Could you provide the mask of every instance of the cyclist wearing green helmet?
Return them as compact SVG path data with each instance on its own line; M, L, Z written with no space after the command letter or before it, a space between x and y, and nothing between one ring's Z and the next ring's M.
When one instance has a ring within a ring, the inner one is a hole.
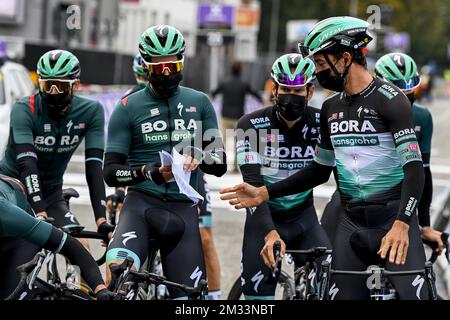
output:
M312 60L295 53L280 56L274 63L271 74L273 81L274 106L262 109L246 115L239 120L237 127L237 159L244 181L257 187L270 185L291 175L308 165L313 159L315 146L319 136L319 125L320 111L307 105L314 93L313 75L315 68ZM294 195L280 198L259 205L254 212L247 212L242 253L242 265L243 293L247 299L274 299L276 282L257 281L267 275L271 271L264 265L268 262L266 255L260 256L260 252L273 251L274 241L281 241L284 252L286 246L290 249L308 249L315 246L331 247L326 235L319 223L313 203L312 189ZM294 260L297 266L305 264L304 257L295 255Z
M104 148L104 110L99 102L87 99L74 94L80 84L80 63L72 53L64 50L53 50L42 55L37 64L37 70L39 77L39 92L33 95L19 100L11 109L11 129L5 156L0 163L0 173L20 180L25 184L29 201L35 213L39 216L48 216L54 218L54 226L60 227L80 224L70 211L62 196L63 176L71 157L80 144L85 138L85 164L86 178L89 189L93 211L99 232L108 233L112 231L105 218L105 189L102 177L102 167ZM9 260L12 269L32 258L37 249L24 242L17 241L17 254ZM87 247L87 241L79 240Z
M380 78L397 86L408 98L412 104L413 122L414 128L422 155L425 178L424 189L421 199L418 205L418 213L419 225L422 226L422 238L438 243L438 252L441 253L444 248L444 244L441 238L441 232L434 230L430 225L430 207L432 199L432 191L433 187L430 166L431 143L433 127L433 123L431 113L424 107L415 102L415 88L419 86L420 82L420 78L415 61L409 56L403 53L390 53L381 57L377 62L375 66L375 75ZM327 205L322 215L321 222L330 239L334 239L337 223L340 217L341 207L339 192L336 191Z
M422 236L424 239L437 242L439 246L438 250L441 253L444 247L441 237L441 232L434 230L430 225L430 209L433 189L432 176L430 168L431 144L433 129L433 122L431 113L428 109L415 102L415 90L420 84L420 77L416 63L411 57L403 53L391 53L383 56L378 60L375 66L375 72L376 76L395 85L403 91L410 101L412 106L413 120L414 127L422 155L425 178L424 188L421 199L418 205L418 213L419 223L422 227Z
M122 99L112 114L108 129L108 143L105 157L104 176L106 183L111 186L128 186L128 190L114 236L108 248L107 264L119 263L128 256L134 257L134 268L139 269L149 252L149 237L155 238L160 249L165 276L171 280L191 286L196 286L201 279L206 277L198 223L198 209L192 205L192 200L182 193L173 178L171 166L161 165L159 151L172 153L174 149L185 157L184 170L190 173L190 186L197 189L198 167L206 174L221 176L226 173L226 159L214 109L207 95L203 93L180 85L184 60L183 55L185 43L182 33L172 26L161 25L148 28L142 35L139 44L139 51L149 75L149 86ZM172 298L184 298L185 294L177 290L169 289Z
M317 81L325 88L338 91L323 102L320 119L320 141L317 145L315 159L309 166L284 180L266 187L255 188L246 183L222 190L222 199L227 200L237 208L254 207L265 201L292 194L303 192L327 181L334 167L337 171L338 185L343 210L333 244L333 268L340 270L364 270L372 264L385 264L388 270L407 270L424 268L425 258L416 211L423 190L424 180L422 158L414 130L410 103L401 90L391 84L372 76L367 69L363 48L372 40L367 30L370 25L365 21L351 17L332 17L317 23L306 37L302 52L308 51L315 61ZM369 299L369 291L364 278L336 275L331 278L330 299ZM420 276L403 276L390 279L400 299L428 299L428 289L423 286L417 287ZM267 254L273 265L273 255L268 250Z
M123 98L137 91L144 89L148 83L149 82L148 73L143 62L140 54L139 53L134 57L132 67L135 78L137 83L134 87L130 89L124 94Z

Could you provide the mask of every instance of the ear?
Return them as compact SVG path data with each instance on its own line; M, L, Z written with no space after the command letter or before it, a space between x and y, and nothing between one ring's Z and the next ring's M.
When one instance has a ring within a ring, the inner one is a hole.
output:
M77 79L75 83L73 85L73 91L78 91L80 87L80 79Z
M344 66L347 67L350 63L350 62L352 59L352 54L348 52L344 52L343 54L344 62Z
M311 85L307 92L308 96L307 95L308 99L306 100L310 101L312 98L314 94L315 90L315 85Z
M274 82L273 81L272 90L272 95L275 96L277 95L278 87L278 85Z

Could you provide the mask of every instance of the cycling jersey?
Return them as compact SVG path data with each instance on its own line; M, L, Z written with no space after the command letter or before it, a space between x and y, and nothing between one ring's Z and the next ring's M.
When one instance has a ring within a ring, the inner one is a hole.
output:
M33 96L25 98L13 106L11 114L11 134L4 158L0 164L1 170L10 176L19 177L16 160L22 157L32 156L38 158L38 166L43 189L48 190L63 184L63 175L74 152L85 138L85 149L104 149L104 135L103 131L104 115L103 108L98 102L74 95L67 116L60 120L56 120L50 117L46 111L46 106L42 103L39 93ZM15 155L14 144L30 144L35 146L36 155L24 154Z
M237 127L237 159L244 181L256 186L264 185L268 186L284 179L304 168L313 161L314 153L314 148L319 137L320 115L319 110L311 107L307 107L305 114L290 130L273 107L269 107L244 116L239 121ZM270 271L264 264L259 255L260 250L264 245L264 238L270 230L277 230L287 247L294 250L308 249L314 246L331 247L327 237L319 223L313 203L312 189L300 193L272 200L257 207L254 213L248 212L246 218L242 251L241 276L244 294L246 299L274 299L276 281L269 283L258 280L265 278ZM301 266L305 263L304 257L296 255L294 259L297 266Z
M317 185L328 180L332 169L336 164L338 185L343 203L350 206L382 203L401 198L398 215L398 219L408 223L417 206L423 187L423 174L422 157L412 123L409 101L399 89L379 79L375 79L361 92L350 97L344 93L337 93L326 100L323 104L321 112L321 141L317 144L315 160L312 165L302 172L275 185L268 186L270 198L301 191L308 187ZM296 182L301 176L303 184Z
M36 212L44 210L46 206L44 199L49 192L62 187L64 173L73 153L85 138L86 172L87 181L92 195L91 202L97 219L105 216L104 201L104 186L101 176L101 165L103 160L104 140L104 114L102 106L98 102L74 95L65 117L58 119L49 116L47 105L41 98L39 93L16 102L11 111L11 126L10 135L4 159L0 163L0 169L2 173L15 178L19 178L25 183L30 202Z
M185 146L194 146L215 154L223 152L223 145L218 129L215 111L207 95L198 91L180 86L174 95L167 99L159 97L148 87L124 98L116 107L112 114L108 129L107 157L112 154L117 154L126 158L126 163L131 167L138 167L148 164L160 166L160 151L171 153L175 146L180 153ZM185 195L180 193L176 182L158 184L152 181L143 179L137 183L132 183L134 171L125 169L112 171L113 180L105 173L105 179L107 183L115 185L131 185L128 190L138 190L166 200L178 200L189 201ZM224 161L220 161L220 172L213 172L201 164L200 166L205 173L212 173L218 175L225 173L226 167ZM190 185L196 188L197 184L197 171L191 172ZM109 164L106 160L105 168L106 172ZM139 170L136 174L140 174Z
M414 102L412 109L414 130L417 138L422 155L425 174L425 184L421 199L418 206L419 223L422 227L430 225L430 206L432 198L432 180L431 173L429 169L430 156L431 152L431 143L433 128L433 123L431 113L425 108ZM334 239L335 232L340 218L341 206L339 193L335 192L325 208L321 219L321 223L326 231L330 239Z
M237 160L245 179L252 176L261 176L265 185L271 185L292 175L299 170L304 168L313 160L315 147L319 137L320 111L308 106L304 117L290 129L278 115L274 107L269 107L244 116L239 120L237 128L245 131L252 129L248 134L237 134ZM290 218L294 215L300 215L303 209L312 204L312 189L297 194L273 199L268 202L269 206L264 215L271 214L279 220ZM266 206L260 206L261 211Z
M413 118L414 130L419 144L423 159L423 164L425 168L429 166L431 150L431 144L433 129L433 123L431 114L429 110L415 102L412 107Z

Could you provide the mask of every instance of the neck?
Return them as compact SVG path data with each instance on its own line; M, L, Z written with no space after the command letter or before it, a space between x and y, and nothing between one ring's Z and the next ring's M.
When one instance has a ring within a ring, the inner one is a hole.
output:
M344 89L345 93L349 95L353 95L358 93L364 90L373 80L372 75L363 66L353 63L346 77L345 82Z
M295 124L301 120L301 117L295 120L289 121L291 120L286 120L279 112L278 115L281 119L286 125L289 129L293 129L291 128L294 127Z

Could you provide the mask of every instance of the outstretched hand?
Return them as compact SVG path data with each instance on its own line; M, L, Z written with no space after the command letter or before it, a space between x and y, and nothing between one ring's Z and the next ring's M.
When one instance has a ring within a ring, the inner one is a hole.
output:
M238 209L255 207L270 199L266 187L255 187L247 183L242 183L232 187L225 188L220 191L222 201L223 200L229 200L229 204L234 206L237 210Z

